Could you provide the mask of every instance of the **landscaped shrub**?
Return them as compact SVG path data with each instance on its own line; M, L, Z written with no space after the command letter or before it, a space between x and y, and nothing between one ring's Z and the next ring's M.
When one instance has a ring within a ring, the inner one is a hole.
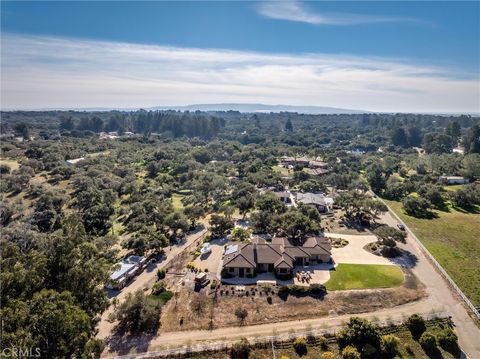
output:
M342 359L361 359L361 355L360 354L356 348L352 346L348 346L344 348L341 353L342 357Z
M300 337L298 338L296 338L293 343L293 347L296 353L300 356L306 355L308 351L307 347L307 343L305 339Z
M186 267L192 271L197 272L201 272L201 270L195 263L191 262L189 262Z
M309 287L309 292L312 294L326 294L327 292L326 288L324 285L320 284L311 284Z
M424 332L421 336L419 340L419 344L421 345L423 349L426 353L430 353L434 352L437 348L436 341L436 336L433 334L428 332Z
M324 286L320 284L311 284L309 287L303 286L294 285L290 284L292 285L281 286L278 291L278 295L280 296L284 296L289 294L298 295L303 295L312 294L317 295L322 294L326 294L327 290L326 290L325 286Z
M158 269L157 272L157 278L160 280L165 278L166 274L166 270L162 268L163 269Z
M453 353L457 352L459 348L458 345L458 338L454 331L450 328L445 328L437 335L438 341L440 346L444 349L448 351Z
M369 357L376 353L377 349L372 345L368 343L361 348L361 353L367 357Z
M235 315L239 320L241 325L243 325L247 316L248 316L248 311L244 308L237 308L235 311Z
M423 318L419 315L417 314L412 314L408 319L406 323L406 324L410 331L413 337L417 340L425 332L426 328L425 322Z
M322 353L320 357L320 359L336 359L335 355L333 355L335 354L329 351Z
M372 354L380 348L380 336L378 327L376 325L365 319L356 317L352 317L347 324L347 328L343 329L337 334L338 344L340 348L344 348L348 346L353 346L367 354ZM373 348L373 353L366 353L372 351ZM367 344L372 347L367 347Z
M381 338L381 349L382 355L388 358L393 358L397 354L399 343L399 338L394 335L390 334L388 335L383 335Z
M158 294L159 299L164 303L168 302L174 295L174 293L168 290L163 292L159 295Z
M323 336L322 336L318 338L318 344L321 349L325 351L326 350L328 350L328 344L326 338Z
M240 341L232 345L232 347L230 351L230 357L233 359L247 359L249 358L250 350L250 345L247 339L243 337Z
M152 288L152 294L155 295L159 295L165 291L166 289L166 285L165 281L161 280L155 283Z
M386 246L386 245L382 247L380 252L382 256L386 257L387 258L393 258L401 255L401 251L396 247Z

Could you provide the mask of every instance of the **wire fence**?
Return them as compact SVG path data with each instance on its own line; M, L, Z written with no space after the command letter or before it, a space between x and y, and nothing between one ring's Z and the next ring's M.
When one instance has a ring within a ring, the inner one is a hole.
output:
M377 196L378 199L386 205L389 211L399 222L405 226L405 228L416 242L422 250L426 255L429 260L433 263L442 275L449 283L470 309L479 320L480 318L480 313L478 309L471 302L457 285L454 281L423 244L410 229L392 209L381 198Z
M270 348L279 349L290 348L294 340L299 337L303 337L310 343L316 345L322 336L327 343L335 341L335 336L338 328L330 328L328 329L315 329L270 336L254 338L249 338L248 342L251 347L258 348ZM225 342L204 345L186 346L163 350L117 356L113 358L120 359L166 358L179 357L187 357L191 355L218 352L225 352L229 350L235 342ZM372 321L377 325L386 333L390 333L389 329L394 332L396 326L404 324L405 318L391 319ZM449 317L449 313L443 312L438 312L422 316L427 320L445 319Z

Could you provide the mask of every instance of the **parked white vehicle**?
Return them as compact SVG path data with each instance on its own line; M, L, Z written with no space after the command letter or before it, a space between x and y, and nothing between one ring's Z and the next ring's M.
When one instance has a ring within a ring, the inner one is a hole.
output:
M200 248L200 253L203 255L210 253L211 253L212 250L211 247L210 243L204 243L201 249Z

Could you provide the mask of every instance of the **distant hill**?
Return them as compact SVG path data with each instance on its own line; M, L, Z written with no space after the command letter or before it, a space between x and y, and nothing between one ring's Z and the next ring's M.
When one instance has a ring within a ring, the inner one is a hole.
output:
M370 111L336 108L331 107L313 106L278 105L231 103L222 103L220 104L197 104L182 106L159 106L148 108L148 110L159 110L200 111L237 111L245 113L264 112L262 113L277 112L294 112L306 114L350 114L369 113Z

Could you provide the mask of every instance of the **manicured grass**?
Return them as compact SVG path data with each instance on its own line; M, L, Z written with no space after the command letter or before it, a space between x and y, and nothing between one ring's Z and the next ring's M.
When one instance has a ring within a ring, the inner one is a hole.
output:
M175 193L172 196L172 204L175 210L178 211L183 209L184 207L182 202L181 201L185 196L181 194Z
M356 289L379 288L384 288L398 286L403 283L404 277L403 273L399 267L394 265L377 265L355 264L348 264L342 263L337 265L336 270L330 271L330 278L325 285L328 290L341 290Z
M422 219L409 216L403 212L401 203L396 201L385 201L401 218L409 227L447 272L472 302L475 306L480 304L480 215L476 213L461 212L450 207L448 212L444 211L434 211L438 216L438 218L426 219Z

